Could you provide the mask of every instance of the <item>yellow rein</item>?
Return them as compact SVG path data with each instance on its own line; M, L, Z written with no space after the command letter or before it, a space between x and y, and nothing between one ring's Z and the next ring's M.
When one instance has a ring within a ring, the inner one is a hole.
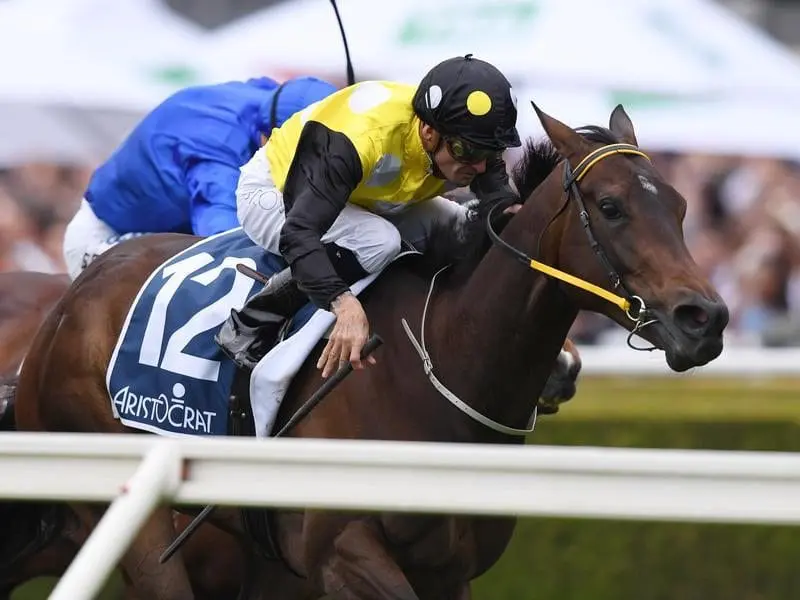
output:
M629 300L596 285L553 267L532 259L529 264L531 268L557 279L596 295L614 304L627 313L631 307ZM640 156L652 162L648 156L634 146L621 144L608 147L602 147L592 152L583 159L574 170L576 183L580 181L593 166L605 158L615 154L628 154Z

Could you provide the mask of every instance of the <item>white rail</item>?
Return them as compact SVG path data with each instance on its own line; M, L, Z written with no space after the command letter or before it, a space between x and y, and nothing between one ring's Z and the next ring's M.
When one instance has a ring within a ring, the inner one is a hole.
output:
M725 348L719 358L706 366L688 371L684 376L721 377L744 377L757 376L800 377L800 347L787 348L731 347ZM663 352L658 351L650 352L636 351L626 347L622 338L612 345L589 346L583 345L579 346L583 364L582 375L665 376L677 376L666 365ZM647 345L642 340L641 345Z
M140 467L120 491L75 559L50 596L51 600L70 600L83 597L95 598L106 579L97 577L97 572L109 574L123 555L130 542L162 499L173 494L177 489L180 478L180 456L175 452L172 444L156 444L145 456ZM117 538L128 541L124 543L110 543Z
M95 435L13 433L0 435L0 498L114 501L100 524L54 592L53 598L91 598L153 508L162 500L178 503L292 507L308 507L499 515L503 514L687 521L800 524L800 454L530 446L519 447L329 440L169 439L146 435L107 436Z

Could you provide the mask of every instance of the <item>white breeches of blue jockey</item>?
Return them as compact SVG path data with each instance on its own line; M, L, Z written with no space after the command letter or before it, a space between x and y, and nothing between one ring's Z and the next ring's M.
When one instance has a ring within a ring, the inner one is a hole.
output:
M69 275L73 280L98 256L121 241L140 235L135 233L131 234L120 235L100 219L96 215L87 201L83 199L77 212L65 229L63 248L64 257Z
M402 239L424 253L433 225L437 222L446 222L454 218L464 220L468 209L441 196L429 200L410 205L404 210L383 216L378 215L353 204L347 204L329 229L321 238L323 243L333 243L352 252L367 273L377 273L390 263L400 252ZM279 246L280 233L285 221L285 210L282 193L277 189L272 177L266 154L262 148L242 167L236 193L238 218L246 234L255 242L272 253L280 255Z

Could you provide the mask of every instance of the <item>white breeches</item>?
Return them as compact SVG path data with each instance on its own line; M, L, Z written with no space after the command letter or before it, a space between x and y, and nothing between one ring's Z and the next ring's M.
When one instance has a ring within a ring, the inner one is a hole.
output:
M458 218L464 220L468 209L443 197L437 197L429 200L409 205L407 209L384 217L352 204L347 204L329 229L321 238L323 243L333 243L354 253L363 269L369 273L380 271L394 259L400 251L402 239L424 253L434 223ZM285 210L282 193L277 189L272 178L266 154L262 148L240 169L241 173L236 193L238 218L246 234L255 242L270 252L280 255L279 248L280 233L285 221Z
M100 219L96 215L87 201L83 199L77 212L67 226L65 232L63 246L63 252L69 276L73 280L96 258L110 248L122 241L142 234L135 233L120 235Z

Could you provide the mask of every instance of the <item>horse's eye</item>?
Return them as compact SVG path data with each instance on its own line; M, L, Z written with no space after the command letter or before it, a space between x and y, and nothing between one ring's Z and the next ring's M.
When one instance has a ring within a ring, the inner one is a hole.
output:
M602 199L599 203L599 208L605 218L611 220L616 220L621 219L624 215L617 203L610 199Z

